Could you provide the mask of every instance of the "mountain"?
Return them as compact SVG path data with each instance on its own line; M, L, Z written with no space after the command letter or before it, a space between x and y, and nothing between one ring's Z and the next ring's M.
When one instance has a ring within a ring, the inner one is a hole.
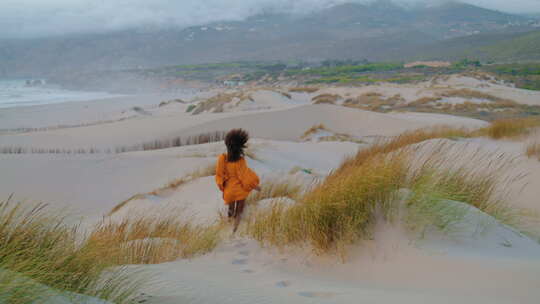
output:
M480 34L467 37L460 37L426 45L420 48L415 47L400 51L402 58L426 59L437 60L441 59L448 60L458 60L466 58L471 58L496 61L501 62L510 62L540 60L540 30L535 31L515 33L500 33Z
M400 50L409 50L429 45L433 46L442 41L484 33L510 33L527 31L533 28L530 17L517 16L461 3L453 2L440 5L409 8L393 4L390 0L383 0L367 5L351 3L336 6L307 15L264 14L251 17L243 21L215 23L182 29L137 29L101 34L94 34L25 40L0 40L0 76L39 76L101 70L119 70L177 64L186 64L243 60L301 60L310 61L336 58L342 59L392 60L403 57Z

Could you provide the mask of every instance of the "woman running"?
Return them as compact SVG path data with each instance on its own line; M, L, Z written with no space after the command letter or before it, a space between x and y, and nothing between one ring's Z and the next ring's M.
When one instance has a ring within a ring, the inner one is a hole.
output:
M237 230L245 204L246 199L252 190L260 191L259 184L259 178L255 172L248 167L244 158L244 150L249 139L248 133L241 129L234 129L227 133L225 140L225 144L227 148L227 153L219 156L217 162L215 179L218 187L222 191L225 204L228 206L228 217L234 220L233 234Z

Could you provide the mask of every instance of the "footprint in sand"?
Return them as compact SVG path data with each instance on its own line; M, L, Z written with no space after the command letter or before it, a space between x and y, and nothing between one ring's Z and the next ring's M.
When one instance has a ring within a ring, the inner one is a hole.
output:
M297 294L304 297L313 298L330 298L338 294L331 292L300 292Z
M234 259L231 263L234 265L243 265L247 264L248 260L249 259Z
M289 281L280 281L275 284L277 288L278 287L283 288L287 287L291 285L291 282Z

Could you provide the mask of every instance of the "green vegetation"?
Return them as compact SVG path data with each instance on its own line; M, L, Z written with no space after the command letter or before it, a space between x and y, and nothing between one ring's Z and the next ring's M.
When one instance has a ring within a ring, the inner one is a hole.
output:
M312 68L302 69L295 69L287 70L286 73L288 75L296 75L300 74L307 75L313 75L326 77L337 76L344 76L359 73L369 72L388 71L398 70L403 68L403 65L398 63L369 63L371 64L353 65L340 66L326 67Z
M346 83L375 83L382 82L403 83L407 83L424 80L428 77L421 75L407 76L407 75L395 77L381 78L372 78L372 76L360 76L356 77L352 76L343 75L341 76L325 77L306 81L306 84L337 83L345 84Z
M532 90L540 90L540 63L530 63L526 64L512 64L494 65L486 67L485 69L490 72L494 73L498 77L513 83L519 88L527 89Z
M369 62L365 60L325 60L317 63L297 62L283 62L279 61L267 62L234 62L171 66L140 71L136 71L146 76L157 77L176 77L184 79L212 82L229 80L239 82L261 81L268 83L279 81L285 79L294 80L307 84L366 84L383 82L402 83L407 83L426 80L435 75L469 72L488 72L494 74L499 78L515 83L520 88L535 90L540 90L540 63L494 64L492 59L481 61L484 57L482 52L476 53L471 51L460 56L448 57L457 60L449 67L442 67L438 68L423 66L418 66L411 68L404 68L404 64L395 62ZM536 33L523 36L525 40L536 37ZM529 47L524 41L525 46Z
M474 60L464 59L457 62L453 63L452 67L456 69L465 69L471 67L481 67L482 65L479 60Z

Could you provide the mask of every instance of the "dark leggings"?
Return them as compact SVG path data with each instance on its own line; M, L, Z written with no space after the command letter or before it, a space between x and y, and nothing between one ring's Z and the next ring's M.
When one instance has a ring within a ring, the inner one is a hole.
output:
M242 213L244 208L245 202L245 200L240 200L242 201L236 201L232 203L228 204L228 217L231 218L236 218L240 216L241 216Z

